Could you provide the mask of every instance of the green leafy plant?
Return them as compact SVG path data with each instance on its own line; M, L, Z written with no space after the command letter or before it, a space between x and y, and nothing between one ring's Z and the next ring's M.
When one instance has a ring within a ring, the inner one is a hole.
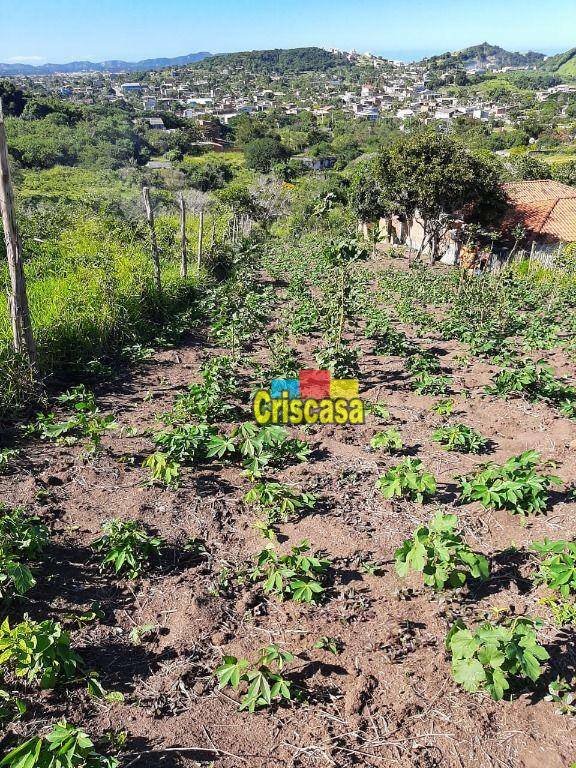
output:
M150 484L158 483L169 486L177 484L180 473L181 464L173 459L171 459L169 454L162 451L157 451L147 456L142 465L150 471Z
M0 767L9 768L116 768L120 765L117 759L99 754L87 734L63 720L52 727L51 731L45 737L34 737L19 745L8 753L0 762Z
M470 579L486 579L489 574L489 564L487 558L471 550L464 541L462 535L456 530L457 516L438 512L429 526L417 526L411 539L407 539L395 553L395 566L398 574L404 578L411 570L423 573L424 584L440 591L447 585L453 588L461 587Z
M375 340L374 353L378 355L385 355L404 356L410 351L410 344L405 334L395 329L390 323L389 319L385 313L376 311L371 316L368 320L365 329L365 337Z
M266 548L259 553L256 558L256 565L252 572L251 577L253 581L263 581L262 586L265 592L273 594L281 600L290 599L296 602L316 602L323 596L325 589L322 583L331 564L329 559L310 554L310 543L304 539L300 544L292 548L290 554L280 555L272 548Z
M60 624L51 620L46 620L39 623L26 618L20 623L11 628L7 617L0 626L0 664L13 671L18 678L26 678L31 684L39 680L40 688L53 688L58 682L69 681L83 664L81 657L70 648L70 635L62 629Z
M282 650L276 645L270 645L260 651L259 657L255 664L246 659L239 659L234 656L225 656L220 666L216 669L215 674L218 680L220 689L230 686L236 691L245 683L246 691L241 700L240 710L245 709L252 712L262 708L270 707L274 703L292 699L294 694L293 683L282 674L285 666L293 661L295 657L290 653Z
M424 395L440 395L448 393L452 382L452 377L443 375L435 375L424 371L414 376L412 380L412 387L417 394Z
M551 611L554 623L560 627L572 624L576 624L576 603L572 600L561 599L551 595L538 600L540 604L548 606Z
M558 592L565 598L576 592L576 542L562 540L552 541L546 540L541 543L533 543L530 549L538 554L540 558L540 569L537 577L537 581L544 584L551 589Z
M407 369L412 376L417 376L425 373L430 374L439 374L441 371L441 367L439 359L433 352L427 351L421 351L413 354L408 357L405 364Z
M25 714L27 710L27 706L25 701L16 696L11 692L0 687L0 724L17 720Z
M28 514L22 508L9 509L0 503L0 540L3 546L19 556L28 559L35 559L40 555L49 542L49 532L47 527L43 524L38 516Z
M335 378L345 379L358 378L360 371L359 364L360 350L347 346L342 340L339 345L331 344L324 349L318 350L315 357L319 368L330 371Z
M313 648L326 651L334 655L341 655L343 648L343 644L341 640L337 638L326 636L324 636L314 643Z
M395 453L403 449L403 444L400 432L395 428L391 428L378 432L372 438L370 442L371 450L382 450L391 453Z
M487 439L474 429L463 424L458 424L450 426L444 426L437 429L432 436L432 440L441 444L444 449L448 451L457 451L463 453L471 453L475 454L482 453L485 449L488 443Z
M378 402L372 402L366 399L365 404L365 408L366 412L371 414L377 419L383 421L388 421L390 418L390 413L387 407L384 403Z
M540 461L540 454L535 451L527 451L520 455L510 458L502 466L492 462L481 465L475 473L459 478L461 486L460 499L462 503L477 501L486 509L504 509L522 516L544 512L548 502L550 486L562 482L554 475L537 473L536 468Z
M430 410L440 416L445 417L449 417L453 413L455 405L453 400L448 398L439 401L432 406Z
M475 692L485 688L495 701L502 700L506 691L523 680L528 679L535 683L542 674L541 662L549 659L549 654L537 641L536 629L541 624L529 618L520 617L507 622L496 624L485 622L474 631L469 630L461 619L454 624L447 636L446 646L452 657L452 673L456 681L468 692Z
M576 693L572 685L563 678L558 677L548 685L548 694L544 697L546 701L550 701L556 704L556 712L560 714L572 716L576 715Z
M3 448L5 449L0 449L0 475L5 475L10 471L12 460L16 458L21 452L15 449Z
M437 489L436 480L432 474L424 471L421 460L408 458L399 464L388 469L376 482L376 487L386 499L397 498L406 498L421 503L427 498L434 495Z
M243 498L246 503L255 507L259 513L265 516L265 520L268 525L272 526L280 522L285 522L298 511L304 509L314 509L317 500L315 495L298 491L288 484L266 481L256 482Z
M197 421L204 423L224 422L234 414L235 408L228 400L238 391L238 381L235 371L235 362L231 357L221 356L212 359L204 363L201 369L202 384L190 384L185 392L180 394L176 397L172 410L163 416L163 421L167 424L176 424Z
M21 509L10 510L0 504L0 600L5 600L15 596L22 596L35 586L36 582L31 570L27 561L34 560L41 554L49 539L48 530L36 516L28 515Z
M260 427L250 423L245 423L233 429L230 439L234 442L235 449L241 458L243 467L254 476L259 476L265 466L281 466L284 461L306 461L311 451L309 445L304 441L290 437L288 431L283 427L275 425Z
M94 395L86 389L82 384L66 392L57 399L60 404L72 408L74 414L65 421L58 421L54 413L44 414L38 414L35 421L27 429L27 433L38 434L43 441L52 439L60 441L74 442L79 437L88 439L88 453L95 453L100 450L103 435L106 431L117 429L118 424L112 415L103 415L96 405Z
M543 360L534 361L530 360L522 360L509 367L504 369L494 376L492 385L486 388L487 393L498 395L502 397L524 396L532 401L543 400L557 407L568 416L573 417L576 413L576 387L555 378L553 369Z
M163 544L162 538L150 536L138 521L121 521L117 519L112 519L103 524L103 535L94 542L92 546L101 556L101 568L111 567L117 575L124 571L130 580L137 578L152 556L157 556Z

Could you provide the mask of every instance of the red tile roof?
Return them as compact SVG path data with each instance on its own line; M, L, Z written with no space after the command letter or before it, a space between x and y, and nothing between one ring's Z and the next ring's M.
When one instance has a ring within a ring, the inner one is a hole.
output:
M524 227L530 235L549 241L576 242L576 188L562 183L550 180L538 180L507 183L503 185L510 206L504 218L503 228L508 231L517 225Z

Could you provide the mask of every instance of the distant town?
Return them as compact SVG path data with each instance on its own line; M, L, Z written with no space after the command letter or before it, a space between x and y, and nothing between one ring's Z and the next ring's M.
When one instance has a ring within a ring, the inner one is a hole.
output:
M460 118L492 124L498 131L523 122L526 105L522 99L504 98L501 90L483 93L464 87L480 82L482 77L537 72L545 61L543 54L511 54L496 46L484 44L456 54L448 54L408 64L367 53L329 49L323 50L344 66L318 71L288 73L270 68L243 69L241 54L220 55L196 54L201 62L144 72L100 71L55 72L45 75L19 75L12 78L22 89L40 96L55 96L75 103L129 105L137 114L136 119L156 131L173 130L166 122L165 114L213 127L208 137L216 148L225 146L224 134L213 130L215 121L225 126L241 115L271 112L292 116L308 111L322 123L328 123L332 114L343 114L362 121L393 120L402 126L412 121L449 125ZM559 96L576 94L576 83L562 82L551 77L532 93L536 103ZM565 115L568 103L559 110L559 116Z

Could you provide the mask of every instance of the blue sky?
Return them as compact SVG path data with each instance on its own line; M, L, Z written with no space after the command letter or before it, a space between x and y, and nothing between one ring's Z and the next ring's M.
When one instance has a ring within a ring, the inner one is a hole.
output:
M265 48L316 45L371 51L396 58L455 49L486 40L516 50L536 49L547 53L560 51L576 46L576 23L575 0L341 0L129 0L0 0L0 61L59 62L82 59L99 60L114 58L134 60L150 57L179 55L202 50L218 52Z

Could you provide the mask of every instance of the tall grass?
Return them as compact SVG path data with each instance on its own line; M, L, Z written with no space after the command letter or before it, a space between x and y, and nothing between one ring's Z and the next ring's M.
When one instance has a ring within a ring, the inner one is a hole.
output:
M152 339L167 318L193 301L198 280L194 276L186 281L180 280L177 260L168 258L162 263L163 295L161 300L154 287L151 258L145 242L127 227L115 226L98 219L88 219L64 230L56 240L48 241L38 248L26 267L29 299L37 345L40 371L43 376L63 377L92 359L111 353L132 342ZM0 421L14 417L34 394L22 364L11 351L11 336L6 296L0 296Z

